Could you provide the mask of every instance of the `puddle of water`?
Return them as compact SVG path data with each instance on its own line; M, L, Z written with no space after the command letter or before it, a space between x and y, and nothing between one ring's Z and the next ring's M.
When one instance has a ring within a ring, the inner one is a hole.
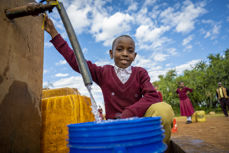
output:
M194 144L198 144L203 142L203 140L195 139L190 141Z

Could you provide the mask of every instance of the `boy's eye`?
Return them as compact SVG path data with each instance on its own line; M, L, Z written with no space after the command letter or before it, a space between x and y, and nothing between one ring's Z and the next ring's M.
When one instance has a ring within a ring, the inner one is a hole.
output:
M131 53L135 52L134 51L134 49L129 49L128 51Z

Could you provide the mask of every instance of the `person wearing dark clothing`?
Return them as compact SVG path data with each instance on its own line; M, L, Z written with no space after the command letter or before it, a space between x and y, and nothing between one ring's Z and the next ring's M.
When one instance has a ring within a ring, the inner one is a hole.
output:
M224 87L223 87L221 82L218 83L218 88L216 90L216 94L219 101L221 105L222 110L226 118L227 116L228 118L227 107L229 110L229 98L228 93L229 93L228 89L227 89Z

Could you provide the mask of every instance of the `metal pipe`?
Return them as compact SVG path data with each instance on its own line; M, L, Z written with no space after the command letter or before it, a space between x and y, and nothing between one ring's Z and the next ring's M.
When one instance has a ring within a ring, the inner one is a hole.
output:
M35 15L33 16L40 14L40 13L44 13L46 11L50 11L55 7L54 5L46 4L35 3L31 3L27 5L14 8L8 9L5 10L5 13L8 18L11 19L27 16L31 15Z
M66 30L72 46L73 48L74 53L76 57L76 59L79 69L84 81L85 86L93 85L92 84L92 77L85 59L75 33L73 28L66 11L64 7L62 2L59 2L60 7L57 7L59 13Z
M92 85L92 77L85 59L83 54L79 43L76 36L73 28L66 11L63 5L63 3L59 2L60 7L57 6L57 8L61 18L66 30L74 52L79 69L84 81L85 86ZM48 10L48 11L52 11L53 7L55 7L55 5L52 5L48 3L47 4L35 3L31 3L27 5L14 8L5 10L5 12L6 16L10 19L31 15L37 15L41 13L43 13Z

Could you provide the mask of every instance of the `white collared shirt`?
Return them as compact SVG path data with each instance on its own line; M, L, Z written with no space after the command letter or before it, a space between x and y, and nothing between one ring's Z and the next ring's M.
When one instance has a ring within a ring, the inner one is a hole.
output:
M115 65L114 68L117 75L120 80L123 84L126 83L130 76L132 72L131 66L128 67L124 69L122 68L120 68Z

